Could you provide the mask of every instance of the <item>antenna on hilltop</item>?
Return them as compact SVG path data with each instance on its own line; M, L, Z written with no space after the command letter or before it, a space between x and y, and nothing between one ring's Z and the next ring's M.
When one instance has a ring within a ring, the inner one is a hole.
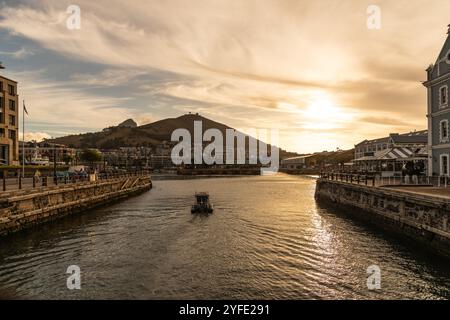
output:
M5 69L5 68L0 60L0 69Z

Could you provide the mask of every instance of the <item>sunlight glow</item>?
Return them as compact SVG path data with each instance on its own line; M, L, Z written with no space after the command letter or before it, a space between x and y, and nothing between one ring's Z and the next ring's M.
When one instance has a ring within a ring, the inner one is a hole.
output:
M352 117L351 114L347 113L341 108L335 105L335 104L327 94L319 93L315 95L312 101L307 108L303 113L303 115L308 122L305 126L305 128L310 129L322 129L324 130L337 128L345 122L351 121Z

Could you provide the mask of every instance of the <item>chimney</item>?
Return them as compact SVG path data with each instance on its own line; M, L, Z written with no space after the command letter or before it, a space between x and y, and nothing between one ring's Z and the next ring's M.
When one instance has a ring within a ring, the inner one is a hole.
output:
M0 60L0 69L5 69L5 68Z
M450 34L450 23L448 26L448 30L447 34Z

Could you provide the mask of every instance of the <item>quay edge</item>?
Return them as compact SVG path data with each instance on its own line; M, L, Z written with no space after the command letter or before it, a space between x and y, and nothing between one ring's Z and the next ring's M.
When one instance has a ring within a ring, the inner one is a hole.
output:
M442 198L419 194L414 194L386 188L352 184L338 181L332 181L320 178L316 181L315 197L317 201L342 209L344 213L360 220L365 220L401 237L414 240L416 244L445 258L450 259L450 226L448 220L450 213L450 200Z
M6 195L0 195L0 237L28 228L64 217L65 216L82 212L92 208L104 205L148 191L152 188L152 182L149 175L119 178L93 183L84 183L73 185L62 185L55 188L44 188L31 191L18 191L10 193Z

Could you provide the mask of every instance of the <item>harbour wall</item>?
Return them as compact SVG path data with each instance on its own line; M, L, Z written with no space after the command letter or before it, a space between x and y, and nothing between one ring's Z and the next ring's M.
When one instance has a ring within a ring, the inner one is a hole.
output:
M342 208L344 212L363 220L367 220L389 230L415 240L440 255L450 258L450 225L449 221L450 209L450 201L443 198L426 195L408 193L383 187L377 187L361 185L357 185L339 181L334 181L321 178L317 180L315 194L316 200L329 203L336 207Z
M151 179L149 175L132 175L124 177L107 179L94 182L85 182L67 185L62 185L38 188L30 190L22 190L0 193L0 236L4 236L21 230L27 228L72 214L78 213L86 210L132 196L151 189L152 185Z

